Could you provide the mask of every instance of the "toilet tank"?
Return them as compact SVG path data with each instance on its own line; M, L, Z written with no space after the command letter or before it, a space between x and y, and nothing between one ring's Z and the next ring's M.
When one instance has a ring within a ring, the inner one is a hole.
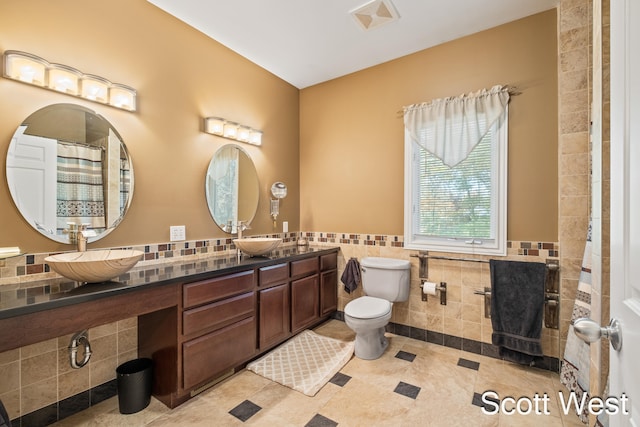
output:
M410 262L406 260L377 257L365 257L360 262L362 273L362 283L364 291L367 295L384 299L393 302L405 301L409 298L410 280Z

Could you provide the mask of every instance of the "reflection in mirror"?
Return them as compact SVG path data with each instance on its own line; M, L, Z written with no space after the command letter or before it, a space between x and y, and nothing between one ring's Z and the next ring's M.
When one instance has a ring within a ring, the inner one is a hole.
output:
M9 146L6 167L8 185L15 204L27 222L46 237L61 243L70 243L68 232L70 225L85 225L84 233L90 243L105 236L120 223L130 204L133 193L133 170L131 161L123 141L113 126L101 116L82 106L71 104L55 104L43 108L28 116L14 134Z
M207 171L205 188L208 207L215 222L222 230L228 233L237 233L236 226L240 220L244 224L250 224L254 217L257 209L259 198L259 184L257 172L249 155L239 146L229 144L222 147L214 154Z

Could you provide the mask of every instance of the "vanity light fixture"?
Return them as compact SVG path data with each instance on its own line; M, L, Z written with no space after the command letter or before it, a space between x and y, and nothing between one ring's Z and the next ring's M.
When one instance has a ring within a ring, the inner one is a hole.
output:
M113 83L106 79L98 76L85 74L74 68L64 65L50 63L44 59L32 54L13 50L6 50L3 55L4 59L3 76L7 78L89 100L129 111L136 111L136 90L128 86Z
M204 129L206 133L208 133L226 138L259 146L262 145L262 132L258 130L218 117L208 117L204 119Z

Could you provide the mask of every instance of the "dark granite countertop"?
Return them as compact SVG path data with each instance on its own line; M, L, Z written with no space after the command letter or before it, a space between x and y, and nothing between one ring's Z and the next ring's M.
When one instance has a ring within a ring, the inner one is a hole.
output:
M161 286L176 283L195 281L243 270L276 264L306 258L311 254L320 255L337 251L339 247L305 247L289 246L272 251L268 256L250 257L231 255L202 257L148 264L135 267L115 281L86 284L62 278L50 279L24 283L18 288L11 286L0 286L0 320L27 314L85 302L147 288L151 286Z

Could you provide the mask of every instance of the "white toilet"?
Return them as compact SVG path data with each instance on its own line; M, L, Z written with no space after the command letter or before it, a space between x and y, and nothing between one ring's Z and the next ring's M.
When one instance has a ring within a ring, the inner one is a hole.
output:
M356 333L355 344L355 355L362 359L376 359L381 356L388 345L388 341L384 335L385 327L391 318L392 308L392 303L398 301L405 301L409 298L410 280L410 262L405 260L376 257L369 257L361 259L362 283L363 289L366 295L351 301L345 306L344 313L345 323Z

